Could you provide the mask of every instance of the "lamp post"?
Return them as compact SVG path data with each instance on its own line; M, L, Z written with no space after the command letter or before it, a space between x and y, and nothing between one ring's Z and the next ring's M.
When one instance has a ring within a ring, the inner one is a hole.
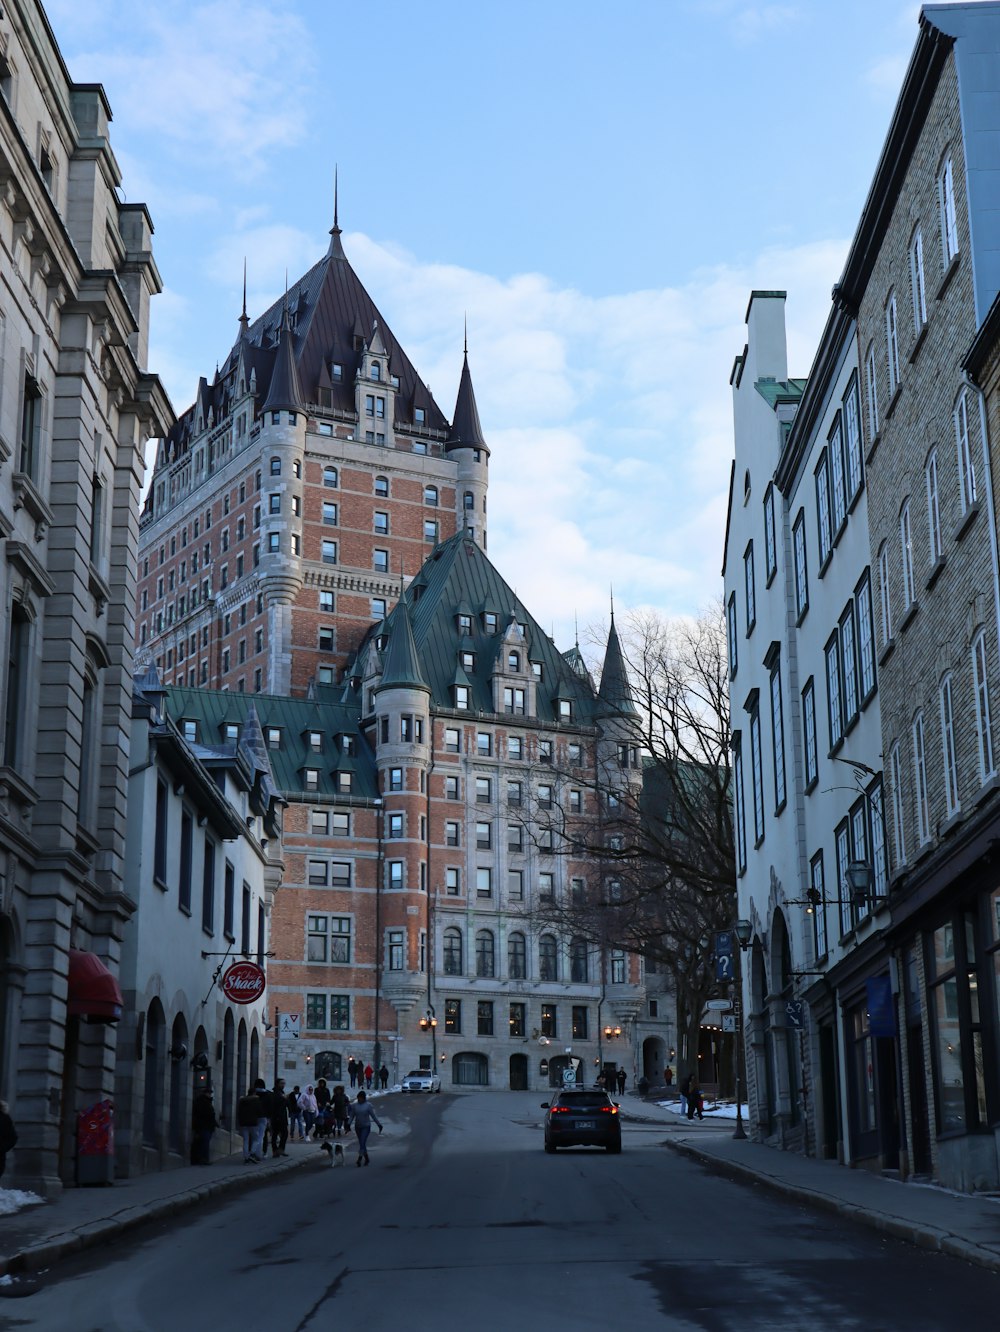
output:
M740 947L736 957L736 1004L737 1054L735 1084L736 1089L737 1117L733 1138L739 1140L746 1140L747 1136L744 1127L742 1113L742 1090L741 1071L744 1061L744 1037L742 975L743 971L742 954L748 949L752 934L752 923L747 919L738 919L733 929Z

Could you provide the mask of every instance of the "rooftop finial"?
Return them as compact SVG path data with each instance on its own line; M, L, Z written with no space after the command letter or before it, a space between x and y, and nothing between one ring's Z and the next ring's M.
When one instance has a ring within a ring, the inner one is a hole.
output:
M574 615L575 637L575 645L578 651L579 649L579 639L578 618L578 614L575 610Z
M243 285L242 308L239 320L241 330L244 334L249 326L249 321L247 311L247 260L245 255L244 260Z
M467 311L464 316L464 339L463 354L467 356L468 348L467 325Z
M334 221L333 230L339 233L339 191L338 170L339 164L335 164L334 199Z
M342 233L339 224L339 169L335 164L334 187L334 218L333 225L329 232L331 239L327 257L341 258L345 257L340 237Z
M614 621L614 604L613 583L610 587L610 604L611 618L612 624Z

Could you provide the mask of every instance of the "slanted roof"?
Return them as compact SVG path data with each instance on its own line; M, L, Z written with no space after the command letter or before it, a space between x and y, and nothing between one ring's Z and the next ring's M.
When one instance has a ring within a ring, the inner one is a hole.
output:
M611 620L598 694L602 715L617 714L635 715L637 711L635 706L613 614Z
M454 706L453 685L466 683L470 690L470 711L494 715L493 675L497 665L497 645L512 617L525 626L525 651L529 661L542 663L542 678L537 687L536 719L554 725L558 720L555 701L560 698L574 701L574 721L585 726L594 723L595 696L589 682L578 675L526 609L475 541L463 531L437 546L406 593L414 647L435 708L450 709ZM459 633L459 612L473 615L471 634ZM473 651L475 662L473 669L462 668L459 651ZM497 614L496 632L486 631L483 611ZM357 652L362 661L374 632L373 628ZM356 674L352 665L347 674Z
M263 407L263 411L301 411L304 403L294 352L292 332L287 307L284 311L280 328L278 349L273 368L267 398Z
M431 692L421 670L413 634L408 605L404 596L390 617L388 623L388 644L384 652L381 678L378 687L379 691L389 688L415 688Z
M783 380L768 378L761 378L756 381L754 386L757 392L762 396L772 409L780 405L794 404L798 402L807 384L807 379L794 378Z

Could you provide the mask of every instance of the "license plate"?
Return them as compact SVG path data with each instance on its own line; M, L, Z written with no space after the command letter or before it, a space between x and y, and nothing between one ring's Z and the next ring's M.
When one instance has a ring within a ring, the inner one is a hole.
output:
M594 1120L579 1120L576 1126L581 1129L592 1130L597 1126Z

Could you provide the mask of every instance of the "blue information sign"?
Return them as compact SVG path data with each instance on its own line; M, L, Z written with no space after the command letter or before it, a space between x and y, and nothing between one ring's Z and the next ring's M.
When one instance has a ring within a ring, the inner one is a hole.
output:
M786 1024L789 1028L798 1029L802 1029L805 1025L803 1000L788 1000L785 1005Z

